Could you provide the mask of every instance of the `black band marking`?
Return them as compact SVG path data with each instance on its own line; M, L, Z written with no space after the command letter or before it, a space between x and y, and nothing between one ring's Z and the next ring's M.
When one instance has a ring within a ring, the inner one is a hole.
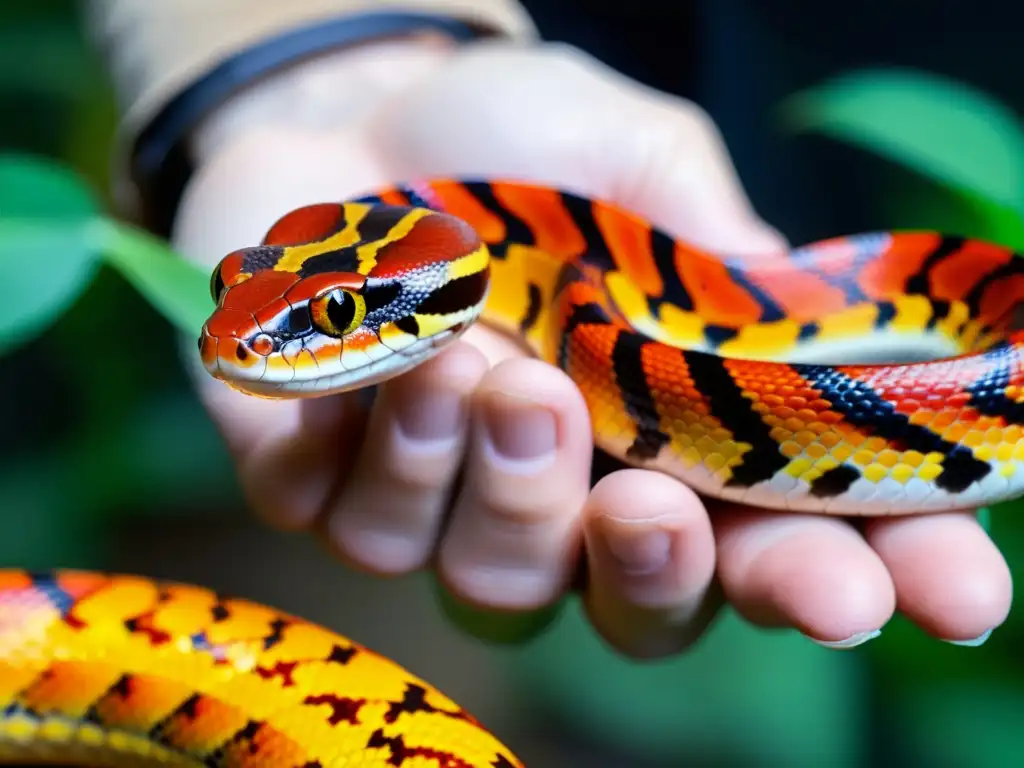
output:
M748 443L752 448L742 456L742 464L732 468L732 475L726 485L734 487L748 487L771 478L788 464L789 460L781 453L779 444L770 436L770 428L752 408L752 401L743 396L741 389L725 367L725 360L715 355L694 351L682 351L683 356L697 390L705 395L710 404L711 412L733 435L735 441Z
M521 333L526 334L532 329L540 314L542 306L542 296L540 287L531 281L528 285L528 304L527 309L524 315L520 320L519 329Z
M356 243L312 256L303 262L298 271L299 276L303 278L327 272L354 272L358 270L359 261L356 248L366 243L384 239L409 213L409 208L399 206L381 205L370 212L357 225L358 239Z
M792 366L813 388L820 391L822 399L829 401L833 410L841 413L846 421L867 433L880 436L899 445L905 450L915 450L921 453L940 452L944 457L942 464L943 470L934 482L939 488L952 493L961 492L991 472L991 466L975 457L968 448L948 441L925 427L912 424L907 416L896 411L895 405L880 397L870 385L852 378L830 367L817 365Z
M489 269L485 269L454 279L445 284L425 297L416 308L416 312L420 314L428 314L445 315L468 309L479 303L486 294L489 276Z
M936 247L925 259L917 272L906 280L905 293L913 295L931 295L929 280L929 274L935 267L949 256L961 250L964 245L964 238L957 236L943 237Z
M608 325L611 321L602 307L595 303L574 305L563 332L557 358L559 367L564 371L568 368L568 353L569 343L575 330L582 325Z
M493 188L490 183L479 181L466 181L462 186L473 195L484 208L502 221L505 229L505 237L501 242L487 242L492 257L503 260L506 256L508 244L520 244L530 246L536 246L535 235L525 222L502 205L495 196Z
M846 492L861 476L861 472L853 466L846 464L842 464L825 471L810 484L810 495L820 498L825 498L838 496Z
M984 360L989 366L972 384L964 389L972 396L968 404L984 416L1000 417L1008 424L1024 424L1024 403L1016 402L1005 395L1006 388L1010 385L1014 372L1021 369L1021 356L1016 347L1004 342L985 353Z
M612 354L613 368L621 395L627 411L634 421L637 433L633 443L627 450L626 456L633 459L648 460L656 458L661 449L670 441L670 437L660 429L660 417L642 364L642 350L649 340L641 334L621 330L616 340Z

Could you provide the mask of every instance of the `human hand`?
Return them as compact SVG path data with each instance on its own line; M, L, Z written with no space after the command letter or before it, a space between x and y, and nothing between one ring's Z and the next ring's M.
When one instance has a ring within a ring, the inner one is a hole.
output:
M592 440L583 397L564 373L524 355L517 344L479 325L439 357L382 387L369 411L358 393L302 402L253 400L201 375L198 390L229 444L250 504L271 524L289 528L316 528L345 562L378 575L395 575L430 567L461 604L514 617L524 633L539 626L569 588L582 549L588 566L582 597L592 624L618 650L640 658L678 653L700 637L724 602L761 627L794 628L816 641L848 647L869 638L898 609L937 638L974 639L1006 619L1012 590L1006 563L971 513L954 513L853 523L839 518L764 511L702 500L679 481L652 471L622 468L590 487ZM399 180L439 176L507 177L548 183L621 204L682 239L716 251L753 254L783 247L785 242L751 210L714 124L696 105L639 86L573 49L558 45L526 49L490 44L461 49L410 41L383 43L318 62L228 108L196 137L202 162L182 204L175 240L178 247L211 265L229 250L256 243L279 215L301 204L356 196Z

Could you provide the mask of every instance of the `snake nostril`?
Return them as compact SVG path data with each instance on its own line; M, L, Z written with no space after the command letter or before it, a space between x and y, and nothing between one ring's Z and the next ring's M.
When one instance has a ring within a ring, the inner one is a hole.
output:
M246 361L248 358L250 353L247 349L245 344L239 341L236 345L235 353L238 360L242 362Z
M240 342L240 346L245 346L247 351L262 357L268 356L274 352L276 345L274 340L269 334L262 332L258 332L243 342Z

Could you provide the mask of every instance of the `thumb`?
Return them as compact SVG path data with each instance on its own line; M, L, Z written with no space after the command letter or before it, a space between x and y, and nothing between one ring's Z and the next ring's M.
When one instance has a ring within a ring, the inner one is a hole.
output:
M696 104L682 99L636 94L643 99L645 130L642 139L634 133L606 139L616 142L622 161L606 182L620 187L618 202L627 208L647 217L651 222L677 237L709 250L727 252L734 255L752 255L778 252L789 247L786 238L757 214L742 185L719 130L708 114Z
M497 44L482 44L452 58L441 72L392 104L374 125L374 138L381 156L405 172L427 177L442 175L523 179L557 186L617 204L646 218L671 235L708 250L737 254L773 252L786 247L785 239L757 215L742 186L718 128L706 112L694 103L644 86L569 45L551 44L526 49Z

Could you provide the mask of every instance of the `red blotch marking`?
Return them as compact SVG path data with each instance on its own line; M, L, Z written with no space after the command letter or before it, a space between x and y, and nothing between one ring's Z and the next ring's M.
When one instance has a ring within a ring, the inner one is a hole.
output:
M398 189L394 187L391 187L380 191L377 194L382 203L395 206L409 206L409 201L405 195Z
M931 290L939 298L949 300L962 299L966 297L979 281L992 271L1007 264L1013 256L1012 252L1004 247L978 241L970 240L957 252L946 257L930 271Z
M127 630L132 633L144 635L153 646L159 646L168 643L172 638L170 633L153 625L154 614L148 613L124 621Z
M56 585L77 602L101 589L111 582L106 575L84 571L61 571L56 574Z
M602 204L594 204L592 208L595 222L602 235L618 269L630 277L645 294L658 297L663 295L664 283L651 249L651 225L613 206Z
M506 237L506 228L501 218L489 210L464 186L457 182L448 180L431 182L429 187L440 201L441 205L446 212L470 224L479 236L487 243L495 243L503 241Z
M280 301L299 280L298 275L289 271L265 270L259 272L251 278L231 286L225 294L222 308L215 313L208 327L211 333L216 333L213 323L220 314L226 311L231 311L253 315L260 311L272 302Z
M298 661L286 662L278 661L272 668L262 667L256 667L255 672L262 678L266 680L271 680L278 677L281 678L283 687L291 687L295 685L293 677L294 671L299 665Z
M890 247L863 267L859 275L858 284L866 295L876 299L880 299L903 293L909 279L920 271L929 255L934 252L941 242L941 236L933 233L903 233L891 235Z
M361 708L367 703L365 699L356 699L338 696L334 694L324 694L307 696L302 703L312 706L328 705L331 709L331 713L326 722L333 726L343 722L353 725L359 725L358 715Z
M765 256L750 261L749 265L744 265L744 276L761 290L790 318L798 322L803 322L820 318L841 310L848 305L846 293L820 276L795 266L786 259ZM846 274L852 261L852 253L845 258L835 258L831 254L822 259L820 272L827 274L835 272L839 275Z
M399 768L409 761L419 758L434 761L439 768L474 768L473 764L453 753L428 747L417 746L413 747L407 746L401 734L392 737L386 736L382 730L378 729L371 736L367 743L367 749L386 749L390 750L389 764ZM496 755L492 765L496 768L512 767L519 764L510 762L507 758L501 755Z
M238 276L242 272L242 268L244 263L244 250L237 250L230 253L223 258L216 268L220 272L220 277L225 286L229 286Z
M372 270L373 277L399 277L415 269L431 264L444 263L469 254L481 245L478 235L467 223L447 214L435 213L420 218L405 236L384 246L376 254L376 264Z
M33 584L32 577L25 571L14 569L0 570L0 593L5 592L20 592L31 588Z
M337 232L345 225L344 205L336 203L320 203L300 207L285 214L272 225L263 239L261 244L286 246L311 242L323 239Z
M695 311L705 322L729 327L756 322L761 318L762 306L747 290L733 281L725 264L719 259L678 242L675 247L675 264L682 281L693 300Z
M536 247L553 256L560 256L566 259L575 257L583 253L587 246L586 240L563 203L560 193L555 189L525 185L495 182L492 187L495 198L508 211L524 222L534 236Z
M1014 319L1013 314L1017 306L1024 302L1024 275L1014 275L995 282L986 289L979 304L979 315L992 325L1010 327Z
M426 689L420 685L408 684L400 702L392 702L384 718L385 722L392 724L396 722L401 714L412 714L421 713L438 714L454 719L465 720L469 722L476 723L474 719L464 711L460 709L452 711L438 708L426 701Z
M292 284L279 294L287 304L295 305L318 296L333 289L342 289L352 291L358 291L363 287L366 281L366 277L358 273L342 272L327 272L310 276L300 280L294 274ZM254 282L269 273L260 273L249 282ZM277 274L293 274L291 273L273 273Z

